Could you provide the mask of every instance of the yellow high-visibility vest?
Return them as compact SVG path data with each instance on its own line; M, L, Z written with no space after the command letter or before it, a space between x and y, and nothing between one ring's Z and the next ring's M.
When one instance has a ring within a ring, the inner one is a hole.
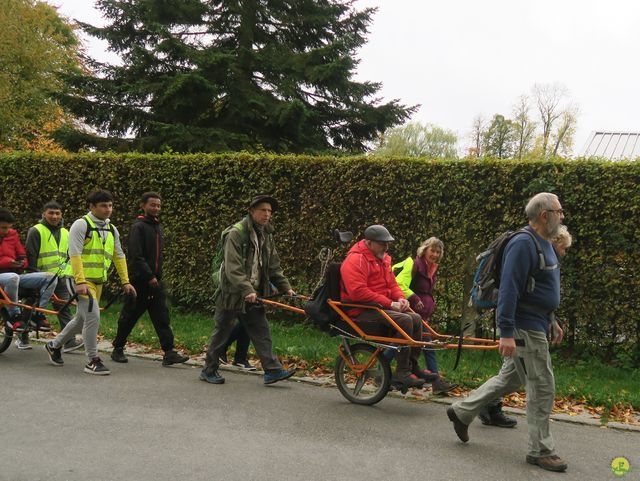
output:
M64 228L60 228L60 239L58 244L53 234L47 227L39 223L34 226L40 235L40 246L36 266L39 271L48 272L69 277L74 275L71 266L68 262L68 243L69 231Z
M108 270L112 263L115 247L115 239L113 227L103 228L98 228L90 218L89 216L83 216L88 225L88 232L90 232L89 240L84 244L81 256L85 279L94 283L99 284L106 282ZM106 239L103 241L99 231L107 231Z

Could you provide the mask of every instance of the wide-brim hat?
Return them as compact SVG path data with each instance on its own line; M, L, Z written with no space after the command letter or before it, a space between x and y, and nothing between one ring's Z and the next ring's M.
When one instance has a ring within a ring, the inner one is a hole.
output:
M275 212L278 208L278 204L277 200L273 197L269 195L265 194L261 194L253 197L249 205L248 209L250 209L261 203L269 203L273 212Z

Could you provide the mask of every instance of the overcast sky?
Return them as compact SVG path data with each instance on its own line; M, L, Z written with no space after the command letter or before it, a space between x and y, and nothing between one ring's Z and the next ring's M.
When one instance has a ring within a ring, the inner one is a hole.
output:
M571 97L580 108L574 152L579 154L590 133L596 130L640 131L640 109L638 79L640 67L640 2L625 0L596 1L592 0L452 0L444 1L422 0L358 0L357 5L379 7L371 25L368 44L359 52L358 80L380 81L383 85L381 93L385 99L397 98L407 105L422 104L413 119L453 130L459 135L461 148L467 145L473 119L478 115L489 118L498 113L510 117L513 105L521 94L529 94L534 83L560 83L567 87ZM102 21L91 0L49 0L64 16L96 24ZM90 54L99 59L114 59L105 51L107 45L87 38L85 43Z

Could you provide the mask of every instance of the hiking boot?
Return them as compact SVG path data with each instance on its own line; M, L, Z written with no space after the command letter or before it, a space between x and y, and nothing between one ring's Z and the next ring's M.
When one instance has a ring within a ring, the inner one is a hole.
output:
M42 332L51 332L51 326L47 320L44 314L40 312L36 312L32 315L31 322L35 324L35 329Z
M469 441L468 429L468 425L464 424L457 416L453 408L454 407L449 407L446 412L448 417L454 426L454 430L461 441L465 443Z
M245 371L257 371L257 368L251 364L248 360L244 360L246 361L240 362L234 361L231 365L237 367Z
M75 338L68 340L63 347L62 352L64 353L68 353L76 350L84 346L84 341L81 339L79 340Z
M90 362L86 364L84 368L84 372L87 373L97 375L110 375L110 370L104 365L99 357L93 357Z
M537 457L529 455L526 456L526 462L530 464L539 466L543 469L550 471L559 472L563 472L568 468L568 464L557 455L545 454L540 455L542 456Z
M28 350L32 349L32 347L29 342L29 338L25 336L22 336L15 341L15 346L20 350Z
M203 369L200 374L199 377L200 380L213 384L224 384L225 378L218 373L217 369L210 373Z
M128 359L124 353L124 348L120 348L114 347L114 348L111 354L111 359L116 362L121 363L127 363Z
M183 363L190 359L188 356L183 356L174 350L169 350L164 354L162 362L162 366L169 366L175 364Z
M445 394L454 389L459 385L451 383L440 377L439 379L432 383L432 391L434 395L438 395Z
M498 403L497 405L490 406L486 406L480 411L478 415L483 425L511 428L517 426L517 421L514 417L506 416L502 410L502 403Z
M296 370L294 369L289 370L279 369L280 370L265 372L264 377L264 384L271 384L287 379L291 377L295 374Z
M427 383L430 383L440 378L439 374L435 373L432 372L426 369L424 370L418 371L414 371L413 374Z
M61 355L61 348L55 348L50 340L45 346L45 348L49 356L51 363L56 366L63 366L64 362Z

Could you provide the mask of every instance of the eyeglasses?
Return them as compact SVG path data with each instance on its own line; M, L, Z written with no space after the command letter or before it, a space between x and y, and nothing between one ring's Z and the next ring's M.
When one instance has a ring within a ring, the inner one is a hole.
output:
M549 212L553 212L559 214L564 215L565 212L564 209L548 209L545 211Z

